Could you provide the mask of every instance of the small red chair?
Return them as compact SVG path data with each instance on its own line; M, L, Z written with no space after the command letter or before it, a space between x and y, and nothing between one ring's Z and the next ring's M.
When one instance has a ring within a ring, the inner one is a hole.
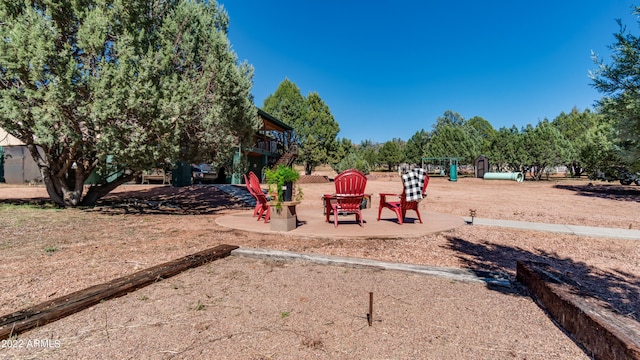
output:
M248 178L245 174L245 182L249 192L253 195L256 200L256 207L255 205L253 216L258 216L258 221L264 216L264 223L269 222L270 218L270 207L268 204L268 200L266 196L263 192L260 186L260 182L257 176L250 170Z
M331 203L331 211L334 217L334 226L338 227L338 216L341 214L355 214L360 226L363 226L363 220L360 208L364 195L367 179L365 175L356 169L349 169L339 174L334 180L336 192L335 197L335 203ZM329 212L326 213L326 221L329 222Z
M243 174L244 180L246 187L249 192L253 197L256 202L256 206L254 209L253 215L254 217L257 215L259 208L258 203L258 199L255 194L251 185L249 179L246 174Z
M387 208L395 212L399 224L402 225L406 217L406 213L408 210L412 210L416 212L419 222L423 224L419 210L419 202L426 193L426 191L429 181L429 175L422 169L416 169L409 173L409 177L414 180L421 177L423 182L422 186L417 188L421 189L420 196L416 196L418 200L407 200L407 175L403 175L403 192L400 194L380 193L380 201L377 221L380 221L382 209ZM400 199L397 201L388 201L387 197L395 197ZM412 174L417 178L411 178ZM415 181L412 186L416 186Z

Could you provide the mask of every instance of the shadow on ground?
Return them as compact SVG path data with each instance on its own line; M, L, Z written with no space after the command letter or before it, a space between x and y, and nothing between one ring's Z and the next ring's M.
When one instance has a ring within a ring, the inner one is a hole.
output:
M488 271L512 274L515 278L516 261L532 261L547 265L549 269L553 269L553 275L566 284L570 286L573 293L579 296L592 299L601 306L618 314L640 322L640 279L636 275L618 271L608 272L590 266L582 262L576 262L569 258L563 258L555 254L542 251L536 254L522 249L488 242L482 243L473 243L457 237L448 237L448 248L459 253L459 257L466 265L471 270L479 273ZM499 287L493 290L503 291ZM588 294L585 289L589 289Z
M594 197L611 200L622 201L640 202L640 186L632 185L628 186L608 184L595 184L590 183L583 185L555 185L554 188L565 190L572 191L582 196L590 197Z
M249 209L246 205L241 201L212 186L205 186L194 185L183 187L162 186L131 191L113 192L98 200L96 206L84 209L109 214L116 214L129 213L133 214L194 215L201 215L214 214L222 210L235 209ZM19 205L31 205L48 207L56 205L48 198L31 198L29 199L0 199L0 203Z
M182 187L173 187L169 186L122 192L112 193L99 200L94 210L106 213L130 213L190 215L202 215L213 214L222 210L233 209L247 209L248 207L241 201L212 186L205 186L193 185Z

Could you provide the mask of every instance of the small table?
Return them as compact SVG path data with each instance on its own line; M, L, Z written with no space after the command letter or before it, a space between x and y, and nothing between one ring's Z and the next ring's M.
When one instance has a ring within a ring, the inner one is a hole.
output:
M323 214L326 215L326 222L329 222L329 217L332 212L332 204L335 204L336 200L336 194L324 194L322 198L323 200L323 208L324 210ZM361 209L367 208L371 208L371 198L372 194L364 194L363 200L363 204L361 204Z

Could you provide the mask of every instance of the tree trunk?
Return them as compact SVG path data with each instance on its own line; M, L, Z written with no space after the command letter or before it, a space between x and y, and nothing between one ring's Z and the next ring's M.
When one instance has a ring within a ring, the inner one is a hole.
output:
M573 161L575 162L572 162L569 168L571 177L575 177L579 178L582 174L584 169L581 166L579 162Z
M48 169L42 169L41 167L40 171L48 194L52 201L57 205L61 207L65 207L65 203L61 191L59 192L52 178Z
M46 158L46 157L41 154L37 146L33 144L27 144L27 148L38 167L47 191L52 201L57 205L61 207L66 207L61 184L51 173L50 164Z
M67 172L67 176L75 176L72 188L61 178L54 177L51 173L48 168L41 168L41 173L48 193L52 201L57 205L61 207L74 206L94 206L98 200L116 188L120 185L133 179L135 174L131 172L126 172L112 182L103 184L90 185L86 195L83 196L86 178L83 172L71 170Z
M76 206L81 203L84 187L85 178L82 172L73 170L68 170L65 174L61 175L52 174L52 171L47 167L40 166L40 171L48 193L52 201L61 207L72 206ZM67 180L72 177L72 181Z

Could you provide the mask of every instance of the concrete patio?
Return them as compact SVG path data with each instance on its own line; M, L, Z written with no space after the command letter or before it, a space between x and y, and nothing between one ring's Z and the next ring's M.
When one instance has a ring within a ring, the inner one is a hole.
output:
M423 223L419 223L415 213L409 212L404 224L398 224L394 212L384 209L380 221L377 221L377 208L362 209L364 223L362 227L356 222L355 215L339 216L339 225L335 228L332 215L329 222L326 222L322 208L316 209L303 208L296 211L298 227L290 231L272 231L270 224L252 217L253 210L246 210L216 218L216 223L222 226L239 230L271 234L280 234L286 236L308 237L347 238L414 238L429 234L450 230L466 224L465 220L461 217L452 215L425 211L421 211Z

